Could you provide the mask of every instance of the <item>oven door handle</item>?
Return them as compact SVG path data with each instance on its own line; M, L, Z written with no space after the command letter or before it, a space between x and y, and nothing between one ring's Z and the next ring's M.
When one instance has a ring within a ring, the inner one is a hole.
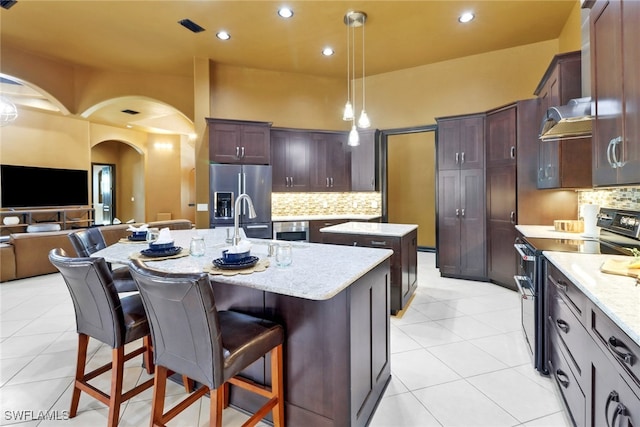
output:
M535 296L534 292L532 291L532 287L530 283L530 279L526 276L516 275L514 278L517 287L520 293L523 300L533 299ZM520 282L525 282L526 284L524 287ZM525 293L525 289L530 291Z
M519 243L515 243L514 246L517 251L522 259L525 261L535 262L535 256L533 255L529 255L525 254L524 250L528 248L526 244Z

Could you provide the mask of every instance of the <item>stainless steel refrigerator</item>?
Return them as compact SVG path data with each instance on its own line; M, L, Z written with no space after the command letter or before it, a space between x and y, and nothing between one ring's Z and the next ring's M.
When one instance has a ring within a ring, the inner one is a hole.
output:
M239 216L239 221L247 237L272 239L271 205L272 171L271 166L265 165L244 165L222 164L210 164L210 228L234 226L235 202L237 197L244 193L248 194L252 201L257 215L255 219L249 218L246 200L241 202Z

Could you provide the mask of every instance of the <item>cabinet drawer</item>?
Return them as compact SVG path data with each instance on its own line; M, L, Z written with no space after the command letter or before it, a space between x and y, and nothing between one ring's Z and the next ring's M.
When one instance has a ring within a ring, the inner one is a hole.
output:
M571 310L582 322L586 324L584 316L586 305L586 297L570 280L551 263L547 263L547 289L554 287L567 303L567 305Z
M366 235L332 233L323 233L323 243L329 243L353 246L360 246L378 248L392 249L396 253L400 253L400 239L395 237Z
M599 347L606 353L625 377L630 377L637 387L640 387L640 347L604 314L597 308L591 305L590 312L590 331Z
M589 357L588 351L585 351L585 343L590 344L591 340L584 327L580 321L572 311L570 305L565 296L553 286L547 288L549 309L547 327L550 334L555 332L559 340L566 351L568 361L572 370L577 377L582 385L588 369Z
M548 367L551 378L555 381L561 393L572 418L576 426L584 426L586 417L586 401L585 396L570 368L561 348L562 345L559 338L555 332L551 331L549 334L550 342Z

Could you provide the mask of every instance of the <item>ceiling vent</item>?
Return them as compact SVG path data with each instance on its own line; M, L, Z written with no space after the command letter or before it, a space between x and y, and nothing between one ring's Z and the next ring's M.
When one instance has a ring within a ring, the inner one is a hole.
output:
M196 23L189 19L183 19L177 22L194 33L198 33L204 31L205 31L205 29Z
M0 0L0 6L5 9L9 9L17 3L17 0Z
M129 109L124 109L126 110L121 110L121 112L132 115L136 115L140 113L141 112Z

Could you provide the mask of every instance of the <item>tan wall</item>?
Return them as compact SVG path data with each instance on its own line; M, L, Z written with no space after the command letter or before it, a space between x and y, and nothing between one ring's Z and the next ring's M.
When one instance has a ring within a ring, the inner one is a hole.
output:
M388 136L388 222L393 223L401 223L418 224L418 245L424 247L435 247L436 243L435 232L435 205L436 201L435 192L435 132L425 132Z
M568 52L582 49L581 48L581 13L580 2L577 1L570 15L565 24L565 25L558 38L559 52Z
M171 213L173 218L179 218L182 213L181 202L181 182L182 172L180 155L181 149L180 137L173 135L149 135L149 143L147 153L145 180L146 221L155 221L157 213Z

